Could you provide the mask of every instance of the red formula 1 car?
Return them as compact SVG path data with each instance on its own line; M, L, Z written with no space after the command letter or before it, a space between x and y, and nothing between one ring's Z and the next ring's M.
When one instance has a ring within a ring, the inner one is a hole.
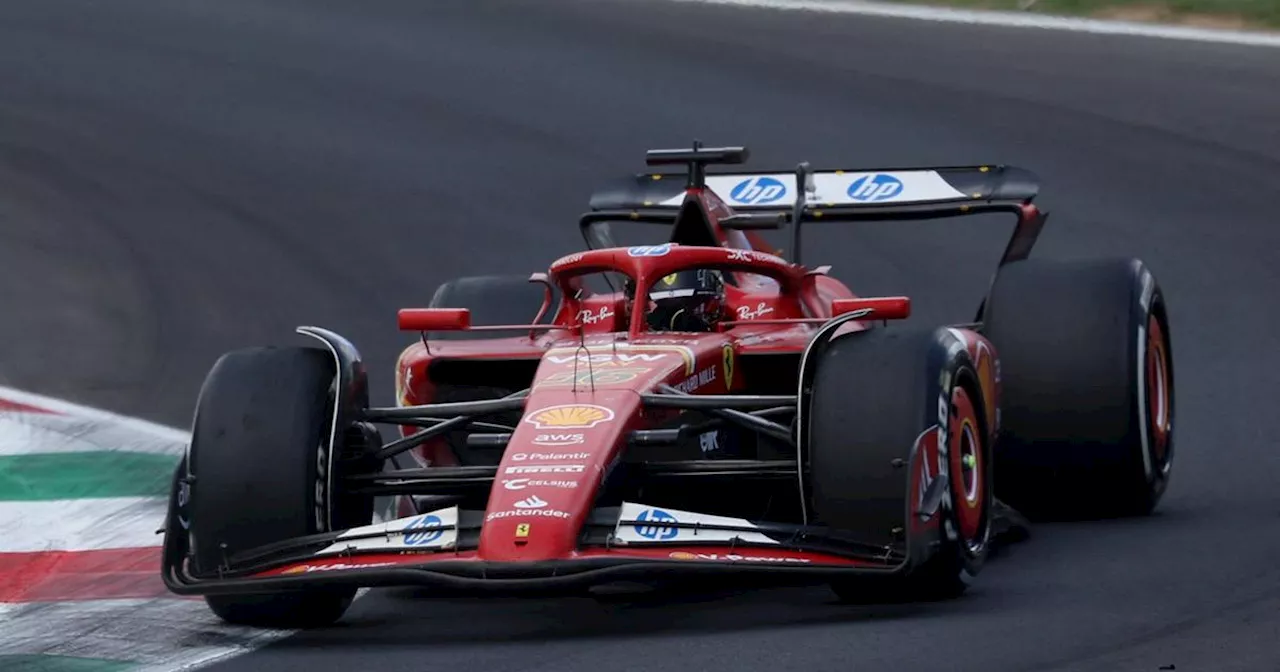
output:
M229 352L214 365L199 396L191 446L175 473L164 546L163 578L173 593L204 595L214 612L228 621L269 626L318 626L341 618L358 587L421 584L449 591L577 590L617 582L715 575L764 582L822 582L848 600L958 595L982 566L1002 517L1013 510L1046 515L1145 514L1160 500L1170 476L1174 407L1172 363L1165 301L1151 272L1137 259L1061 263L1026 259L1045 218L1033 205L1035 176L1012 166L828 172L706 174L707 164L743 162L745 148L692 150L651 150L649 165L684 164L681 173L639 175L596 195L581 224L591 249L566 255L532 276L463 278L440 286L428 308L400 311L399 328L423 335L398 358L395 408L370 408L365 368L354 345L327 329L298 328L324 347L264 348ZM908 297L857 297L822 266L808 269L796 258L804 222L926 218L985 212L1011 212L1017 225L975 324L912 325ZM616 246L610 224L639 221L665 226L657 245ZM791 261L767 245L759 231L787 226L794 234ZM377 424L396 426L400 435L385 443Z

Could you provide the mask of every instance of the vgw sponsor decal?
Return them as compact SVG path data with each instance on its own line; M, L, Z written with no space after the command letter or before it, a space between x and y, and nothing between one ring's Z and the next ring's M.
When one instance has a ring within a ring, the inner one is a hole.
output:
M639 358L635 356L642 354L648 354L652 356L676 355L682 358L686 367L686 376L694 372L696 357L691 347L678 344L657 344L656 342L634 343L612 341L610 342L585 345L579 344L560 346L548 350L545 354L546 359L552 363L565 364L576 362L604 366L624 366L661 361L665 359Z
M547 355L546 360L555 364L567 364L571 363L598 364L618 363L627 364L642 362L657 362L667 357L666 353L620 353L616 354L611 353L607 354L573 355Z
M652 369L644 368L616 369L606 369L590 370L587 365L576 371L561 371L548 375L536 383L535 387L590 386L600 386L617 385L633 381L643 374L649 373Z

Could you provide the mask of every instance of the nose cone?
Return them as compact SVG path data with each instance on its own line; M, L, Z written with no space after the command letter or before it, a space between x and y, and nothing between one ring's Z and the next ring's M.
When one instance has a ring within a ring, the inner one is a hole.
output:
M566 390L538 391L531 395L524 418L513 434L496 472L477 552L482 559L508 561L531 561L566 557L574 551L583 525L589 515L604 477L621 452L630 421L639 408L639 396L633 390L621 389L582 394Z
M492 487L477 552L483 560L530 561L564 558L576 550L583 526L589 516L604 478L622 456L630 430L640 428L641 394L667 382L696 391L700 361L708 372L732 360L723 358L724 336L705 335L692 338L688 343L616 343L553 348L545 354L534 380L522 419L509 440ZM703 376L717 381L725 377Z

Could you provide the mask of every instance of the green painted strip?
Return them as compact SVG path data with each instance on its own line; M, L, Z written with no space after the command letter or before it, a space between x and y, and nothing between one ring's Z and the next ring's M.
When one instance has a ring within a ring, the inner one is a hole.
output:
M124 672L137 667L136 663L120 661L61 656L30 654L14 654L8 655L0 654L0 670L7 672Z
M0 501L37 501L84 498L165 496L179 457L135 452L96 451L92 452L40 453L0 457Z

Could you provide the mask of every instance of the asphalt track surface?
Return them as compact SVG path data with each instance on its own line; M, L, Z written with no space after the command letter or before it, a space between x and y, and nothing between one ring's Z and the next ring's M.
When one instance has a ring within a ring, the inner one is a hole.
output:
M468 2L292 0L9 0L0 4L0 298L4 383L186 427L203 374L220 352L248 344L301 342L290 331L297 324L321 324L353 337L371 364L378 401L389 402L391 364L407 338L395 331L394 309L424 303L438 283L459 274L535 271L581 243L574 222L600 178L638 170L644 149L690 142L748 143L759 166L1012 162L1039 171L1052 217L1037 254L1058 257L1118 254L1142 256L1158 274L1171 303L1179 398L1178 457L1174 481L1159 514L1148 519L1046 526L992 562L971 594L950 604L841 608L820 588L598 603L590 599L435 601L413 591L374 591L334 629L294 637L215 667L218 672L381 669L542 670L1158 670L1263 670L1280 666L1276 405L1280 379L1276 195L1280 192L1280 52L1268 49L649 2ZM1007 226L949 222L814 230L807 256L863 291L915 294L919 320L966 320L984 289Z

